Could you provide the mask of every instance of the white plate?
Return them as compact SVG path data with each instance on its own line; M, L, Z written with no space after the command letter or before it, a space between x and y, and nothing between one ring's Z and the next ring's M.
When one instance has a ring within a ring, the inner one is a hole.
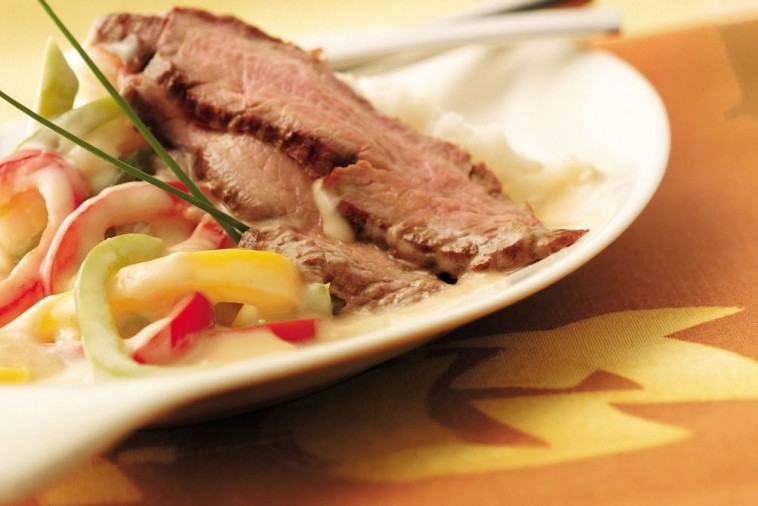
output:
M453 295L412 316L384 316L374 330L342 340L323 343L294 352L171 377L106 382L93 386L39 386L0 387L0 500L16 497L37 487L118 441L131 431L162 419L174 422L197 416L215 416L300 394L348 376L419 345L440 334L516 302L572 273L609 245L633 222L657 189L668 162L670 134L665 110L653 87L631 67L607 53L579 49L568 43L539 43L508 50L489 51L478 48L466 48L393 74L393 80L434 98L448 108L463 113L473 124L503 124L515 147L546 161L573 155L600 167L605 175L586 198L570 200L560 212L551 212L550 225L584 226L592 230L575 245L543 261L464 292L449 291Z

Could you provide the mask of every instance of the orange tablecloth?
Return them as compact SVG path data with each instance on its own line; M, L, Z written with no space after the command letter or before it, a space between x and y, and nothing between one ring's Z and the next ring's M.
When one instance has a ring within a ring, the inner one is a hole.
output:
M342 505L637 504L758 504L758 124L758 20L601 41L595 44L621 56L642 71L660 92L670 116L673 142L669 171L648 209L616 243L574 275L529 299L465 327L448 336L322 392L269 409L197 425L140 431L55 485L22 504L338 504Z

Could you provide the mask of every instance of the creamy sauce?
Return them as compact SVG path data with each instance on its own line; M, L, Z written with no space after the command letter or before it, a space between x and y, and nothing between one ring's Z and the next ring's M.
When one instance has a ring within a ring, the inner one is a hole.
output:
M221 336L215 335L199 340L195 348L179 359L171 365L199 365L237 362L275 353L294 352L316 344L358 337L372 333L388 331L393 334L405 331L421 320L428 320L431 315L436 315L439 321L454 308L458 307L473 295L491 296L507 286L507 275L503 273L491 273L487 274L472 274L463 278L459 283L415 303L370 311L360 311L323 319L319 322L318 333L315 339L299 345L286 342L266 330L258 330L240 333L229 333Z
M333 195L326 193L323 189L323 178L318 178L312 185L312 194L317 208L322 219L322 229L325 235L344 242L351 242L355 241L355 235L351 226L345 218L341 215L337 209L338 199Z
M444 321L445 316L475 296L489 297L508 286L508 276L502 273L467 275L456 284L415 303L372 311L358 312L320 320L316 338L301 344L295 344L284 341L267 330L258 330L247 332L230 332L223 335L213 334L199 339L191 350L168 365L181 367L192 366L217 366L284 353L295 353L306 347L343 339L356 338L379 331L393 338L406 335L411 340L413 326L420 321ZM52 353L51 345L21 341L11 341L3 336L0 340L0 359L5 351L17 357L15 363L31 365L32 384L80 384L103 380L107 376L94 370L75 346L76 340L63 344L72 350L64 357ZM465 321L461 320L444 325L440 331L448 330Z
M274 353L297 351L298 347L279 338L270 332L263 330L257 330L244 333L231 333L221 336L212 336L198 341L193 349L184 356L171 364L176 366L191 365L212 365L236 362Z
M130 34L121 41L102 44L102 46L106 51L115 54L122 62L127 62L136 57L139 49L139 40L136 34Z

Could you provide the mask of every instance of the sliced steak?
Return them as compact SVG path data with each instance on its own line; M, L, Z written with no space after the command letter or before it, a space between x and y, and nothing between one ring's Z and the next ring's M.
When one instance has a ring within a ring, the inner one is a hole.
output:
M221 133L209 135L204 131L205 144L197 145L197 159L194 172L196 179L207 182L212 191L223 201L231 212L242 220L253 223L268 220L278 220L301 230L312 230L320 227L321 219L312 197L312 182L295 161L268 145L263 144L252 138Z
M536 261L576 241L585 231L547 230L526 206L514 204L501 190L499 182L483 164L473 164L468 153L447 142L427 136L380 113L342 81L316 56L233 18L181 7L161 16L117 15L104 18L92 31L91 43L114 56L119 42L128 42L134 50L125 56L119 79L123 94L162 138L174 148L192 152L196 160L194 176L207 182L234 213L253 224L256 229L243 239L241 246L273 248L298 260L318 278L331 281L334 290L348 301L385 300L390 286L399 295L427 283L426 290L436 290L429 274L408 270L408 263L442 277L454 279L470 270L509 269ZM355 230L359 239L372 244L343 244L323 236L308 190L309 180L324 177L324 188L339 200L338 209ZM387 275L408 281L408 271L427 281L392 284ZM364 294L355 291L358 279L364 286ZM324 248L324 255L315 254L316 248Z
M384 170L362 161L348 167L336 169L324 180L324 187L340 196L339 210L354 224L360 236L385 245L393 255L441 275L456 278L467 270L480 271L509 269L539 260L576 241L585 232L573 230L552 230L542 227L527 205L517 205L502 193L488 193L486 187L469 183L465 175L453 170L431 172Z
M349 310L360 308L374 308L420 300L432 293L439 291L447 285L431 274L395 260L375 245L357 242L345 243L317 233L303 233L280 225L252 230L242 236L240 247L271 251L296 259L305 280L329 283L332 296L338 299L338 306L344 305Z
M189 117L211 129L252 135L279 148L300 163L313 178L328 174L335 167L347 166L362 158L380 167L417 166L433 169L438 165L453 166L468 174L472 169L468 153L447 142L424 135L401 123L378 113L373 106L336 76L323 61L293 45L272 37L236 19L189 9L175 9L159 19L141 16L115 15L115 19L105 18L93 31L93 42L108 50L118 35L130 39L130 44L138 44L135 59L146 64L136 72L134 64L127 66L122 86L127 98L144 94L156 83L165 89L164 94L179 101ZM130 24L136 30L150 26L150 36L132 38ZM155 26L164 26L160 36L154 37ZM150 103L141 111L150 115Z
M139 94L131 96L131 103L141 111L141 119L153 127L154 132L176 151L190 155L191 165L185 168L195 180L204 183L219 200L238 218L251 223L277 219L286 220L290 226L300 229L310 230L320 226L320 216L312 198L312 179L307 176L298 163L270 145L261 142L251 136L234 134L207 129L195 122L188 119L178 100L165 100L165 90L155 82L147 81Z

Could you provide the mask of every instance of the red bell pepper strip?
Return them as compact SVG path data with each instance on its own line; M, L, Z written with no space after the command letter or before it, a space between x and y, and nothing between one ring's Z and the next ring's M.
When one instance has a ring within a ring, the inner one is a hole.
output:
M15 153L0 163L0 208L13 205L12 199L27 192L36 192L43 198L48 221L41 233L39 240L13 267L7 277L0 282L0 326L4 326L43 297L44 292L40 268L57 231L66 217L83 202L87 195L87 187L77 172L54 153L35 149L25 149ZM17 237L5 237L4 241L29 241L30 230L20 230Z
M308 318L288 321L273 322L260 325L261 328L266 328L282 340L293 343L309 340L315 337L317 332L317 325L318 319L314 318Z
M142 335L135 339L145 340L135 348L131 357L138 363L147 364L165 364L190 349L201 332L213 326L215 320L214 307L210 300L199 292L195 292L185 297L176 305L168 316L148 326L139 334L150 334L146 337Z
M269 331L280 339L287 342L296 343L307 341L316 337L318 330L319 318L303 318L301 319L277 321L247 326L232 328L227 328L217 327L208 332L208 337L219 337L227 335L244 335L256 331L262 330Z
M59 293L70 288L81 264L89 251L116 227L129 224L169 218L178 220L195 227L190 238L172 248L178 250L213 249L228 246L228 237L217 223L206 214L182 200L148 183L137 181L110 187L88 200L66 219L51 245L42 269L45 294Z

